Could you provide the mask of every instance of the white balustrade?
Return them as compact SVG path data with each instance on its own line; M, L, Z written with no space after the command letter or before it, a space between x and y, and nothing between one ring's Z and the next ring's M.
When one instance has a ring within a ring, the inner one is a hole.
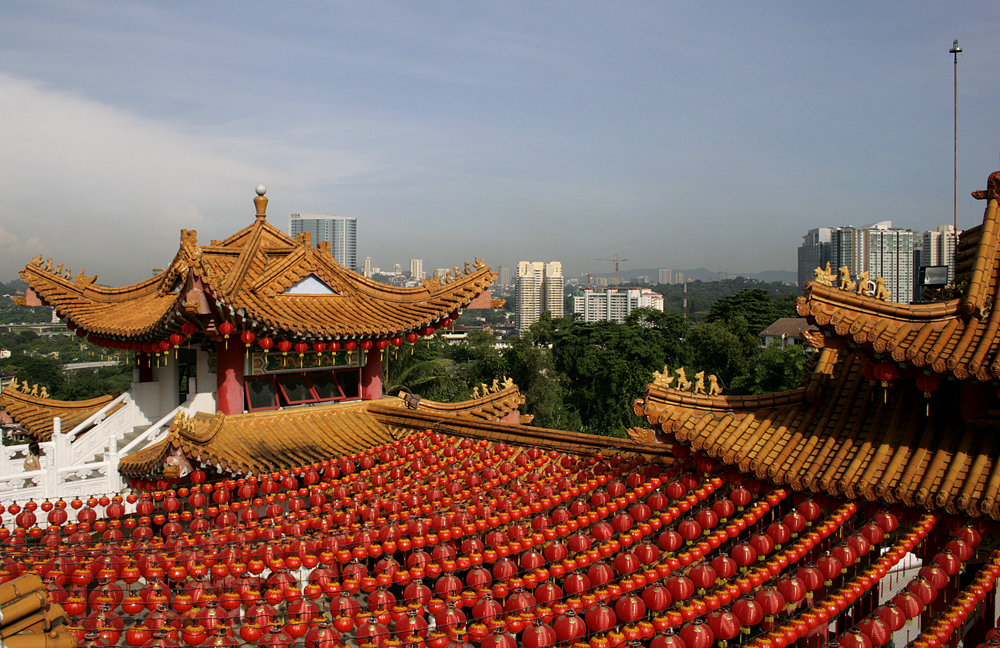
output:
M59 417L54 418L52 440L40 444L39 470L27 472L23 470L28 444L3 446L0 452L0 502L6 506L15 501L19 501L82 497L119 492L123 486L118 467L119 458L158 441L165 436L177 412L190 404L190 400L183 405L175 408L123 447L119 448L120 443L134 428L137 410L133 401L126 392L65 434ZM4 525L13 524L13 520L4 520ZM103 461L96 461L97 456L103 454Z

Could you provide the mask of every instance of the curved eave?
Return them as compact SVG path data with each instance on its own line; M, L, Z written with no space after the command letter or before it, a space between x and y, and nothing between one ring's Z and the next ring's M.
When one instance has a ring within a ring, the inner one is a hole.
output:
M997 327L1000 323L1000 313L993 311L987 319L967 318L960 313L963 301L958 299L932 304L905 305L883 302L810 282L797 305L798 313L827 333L827 337L811 339L811 343L819 348L855 345L878 354L888 354L896 363L906 363L921 369L939 374L950 374L960 379L975 377L984 381L1000 378L1000 338L997 334Z
M416 409L423 411L470 416L487 420L499 420L525 403L525 398L515 384L486 394L477 398L454 403L445 403L425 399L421 399ZM403 401L399 400L401 406ZM400 399L404 396L400 394Z
M62 316L87 332L103 336L122 337L140 337L151 334L158 329L180 299L180 293L175 292L159 293L158 288L162 280L162 274L142 282L118 288L96 286L92 283L76 282L65 279L34 264L29 264L19 275L45 304L54 308Z
M637 402L637 410L657 432L656 436L632 434L662 447L677 441L748 473L798 491L823 492L833 497L863 498L975 517L983 515L1000 520L1000 410L990 409L992 388L950 381L926 399L911 380L904 380L886 389L862 376L863 358L856 354L827 349L823 352L833 365L815 399L808 398L810 386L820 380L815 373L803 398L793 398L794 391L762 397L757 407L742 407L719 398L715 407L704 398L674 397L650 389L644 401ZM954 405L962 398L982 405L975 414ZM816 372L825 368L821 359Z
M245 292L229 301L230 308L245 310L245 319L291 335L321 338L348 338L377 337L397 335L430 325L467 306L477 296L487 289L495 278L489 267L484 267L432 292L425 288L399 289L348 293L333 295L294 295L280 294L269 298Z
M0 407L19 425L26 430L33 439L40 442L50 440L53 432L53 418L61 417L62 432L68 432L105 406L114 399L116 395L108 395L82 401L65 401L42 398L7 388L0 396Z
M193 416L187 429L174 422L166 439L120 460L119 471L124 475L132 477L161 474L168 452L178 449L192 462L214 467L231 474L259 474L327 460L333 457L347 455L395 440L386 428L367 414L366 403L361 402L234 415L199 413Z

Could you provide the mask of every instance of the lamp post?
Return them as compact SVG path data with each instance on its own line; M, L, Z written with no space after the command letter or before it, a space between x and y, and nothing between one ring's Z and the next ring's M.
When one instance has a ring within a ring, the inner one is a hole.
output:
M954 235L957 237L958 230L957 223L957 55L963 51L957 39L955 39L952 47L948 52L953 54L954 60L954 136L953 140L954 144L953 152L954 156L953 200Z

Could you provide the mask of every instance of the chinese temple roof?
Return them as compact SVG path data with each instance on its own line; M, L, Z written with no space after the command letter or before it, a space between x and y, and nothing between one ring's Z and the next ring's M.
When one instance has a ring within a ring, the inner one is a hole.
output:
M967 286L961 295L947 301L906 305L882 301L857 292L815 282L808 283L797 305L798 312L822 329L825 334L812 336L811 343L819 348L826 346L857 347L935 374L988 381L1000 378L1000 312L993 308L1000 289L1000 223L997 200L1000 189L1000 171L990 175L987 191L974 192L974 196L988 199L982 225L963 232L956 254L956 286Z
M637 437L648 442L674 440L762 479L800 491L821 492L834 497L858 498L1000 519L1000 444L994 444L1000 409L966 407L964 419L957 404L963 397L963 386L956 382L946 383L927 400L911 379L886 388L862 375L866 360L857 354L833 349L824 349L806 387L787 392L755 396L695 396L687 392L650 386L643 400L636 402L636 412L657 428L658 436ZM975 400L983 394L966 393L965 400Z
M575 448L644 450L643 446L630 441L501 422L502 418L514 411L524 402L516 385L509 384L477 398L449 404L432 401L397 398L234 415L197 413L190 417L179 415L170 427L166 438L121 460L119 470L124 475L133 477L163 474L167 457L179 451L190 461L231 474L260 474L321 461L326 457L356 453L376 445L390 443L418 430L435 429L455 436L493 441L530 442L538 447L569 452ZM664 449L653 449L653 455L668 454Z
M424 282L421 287L401 288L378 283L340 265L331 255L328 242L313 248L308 233L293 239L266 221L266 197L258 195L256 221L225 240L200 245L194 230L181 230L180 249L168 268L150 279L124 287L110 288L96 285L96 276L86 277L82 270L75 278L37 257L19 274L34 293L25 297L26 304L34 298L51 306L73 326L99 341L161 340L180 331L185 323L193 323L213 334L224 321L239 329L315 340L394 336L435 325L486 291L496 276L481 260L443 281L437 278Z
M64 401L51 399L21 391L15 388L9 388L0 393L0 406L12 420L24 429L36 441L41 442L50 441L53 430L53 417L61 417L62 432L69 432L115 399L115 394L82 401Z

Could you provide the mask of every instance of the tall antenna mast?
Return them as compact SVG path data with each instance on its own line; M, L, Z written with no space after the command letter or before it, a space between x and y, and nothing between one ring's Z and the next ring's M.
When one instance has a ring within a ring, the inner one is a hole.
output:
M952 47L948 52L953 54L954 60L954 164L953 208L954 235L957 237L958 232L957 221L957 55L963 51L959 45L959 41L955 39Z

